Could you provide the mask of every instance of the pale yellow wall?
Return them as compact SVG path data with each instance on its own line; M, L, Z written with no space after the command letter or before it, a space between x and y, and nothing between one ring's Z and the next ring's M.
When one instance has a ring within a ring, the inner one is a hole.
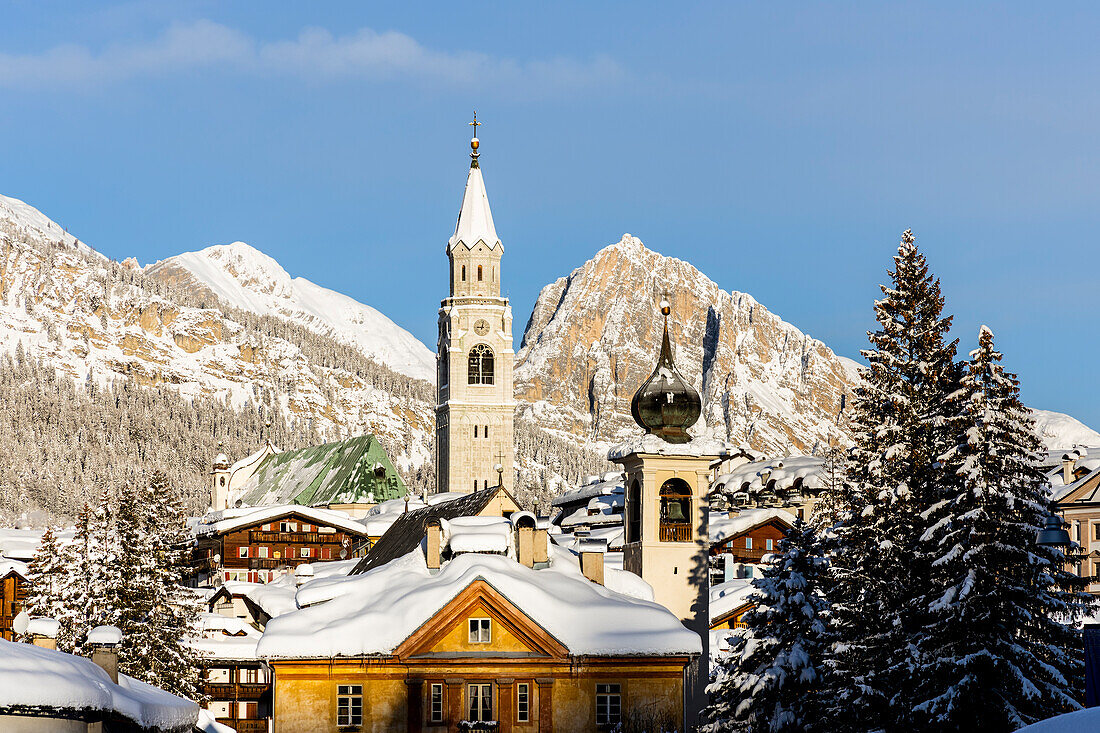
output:
M0 715L0 731L7 733L86 733L90 730L88 724L78 721L41 717L35 717Z
M365 733L384 733L405 729L407 704L405 680L371 677L365 667L336 665L329 671L327 661L313 667L276 665L276 678L274 700L274 728L277 733L335 733L339 729L336 722L337 690L340 684L355 684L363 686L363 707L364 721L361 730ZM302 679L302 673L306 668L311 679Z
M504 652L531 651L530 647L516 637L487 610L480 606L476 610L463 616L453 628L430 649L434 652L467 652L482 653L488 651ZM491 618L491 642L487 644L481 643L470 643L468 623L469 618Z

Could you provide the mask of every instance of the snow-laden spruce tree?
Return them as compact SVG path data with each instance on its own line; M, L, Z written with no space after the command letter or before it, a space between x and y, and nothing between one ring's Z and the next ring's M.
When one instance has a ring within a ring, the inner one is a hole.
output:
M957 418L949 398L956 390L961 373L955 361L956 342L947 340L951 318L943 316L944 297L910 231L904 232L887 286L882 286L883 298L874 304L879 329L868 334L873 348L861 352L868 363L854 397L851 419L855 443L848 460L847 519L831 536L832 581L828 594L832 603L838 640L829 663L834 672L834 730L898 729L908 717L912 694L913 649L922 632L927 614L913 602L927 595L933 558L920 540L926 529L925 513L947 491L955 476L948 476L940 459L955 443Z
M822 696L825 652L829 639L829 607L821 592L821 581L827 570L814 530L798 519L785 539L781 540L778 553L771 555L760 577L753 580L755 607L742 617L748 627L731 636L729 653L720 660L708 690L709 703L703 715L705 722L701 729L705 733L783 733L801 731L828 730L822 717Z
M99 523L105 520L105 507L92 508L85 502L78 515L73 540L63 545L61 551L66 580L62 588L63 610L59 619L61 623L58 640L58 649L80 655L85 652L84 646L88 631L102 623L105 609L104 548L102 541L102 528Z
M165 473L155 472L144 491L144 502L149 508L146 517L147 531L156 549L152 592L149 601L149 627L155 630L153 644L148 650L148 667L139 678L173 693L197 700L199 692L199 667L194 653L185 640L194 634L194 625L201 609L199 598L181 585L189 566L191 538L185 523L185 513L181 500L170 491Z
M1065 571L1062 550L1036 546L1036 537L1048 510L1048 499L1036 461L1040 445L1028 410L1020 401L1016 376L1004 370L990 330L983 326L958 393L963 432L958 446L945 454L945 463L955 467L960 479L955 492L945 497L929 514L934 523L924 537L933 554L933 587L922 605L930 611L917 647L922 662L914 678L920 681L916 720L918 729L941 731L1007 731L1078 707L1083 691L1081 640L1071 623L1084 612L1087 595L1081 592L1080 578Z
M119 667L122 672L141 680L148 681L157 647L161 643L160 632L153 623L152 605L158 579L156 569L158 547L150 533L150 523L147 518L155 509L146 502L146 493L136 486L136 479L132 478L119 488L115 512L113 560L109 570L113 586L109 595L110 614L118 619L114 624L122 630L123 640L119 647Z
M28 592L25 607L26 611L31 618L47 617L62 621L66 614L67 609L64 592L69 580L61 543L58 542L54 527L48 527L44 530L39 544L28 566Z

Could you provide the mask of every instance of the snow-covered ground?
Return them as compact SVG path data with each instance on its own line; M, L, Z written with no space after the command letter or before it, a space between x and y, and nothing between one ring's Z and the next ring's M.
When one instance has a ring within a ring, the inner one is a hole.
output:
M1084 733L1088 731L1100 731L1100 706L1064 714L1038 722L1020 729L1017 733Z
M242 241L226 245L215 245L196 252L187 252L149 266L148 271L173 265L181 267L231 305L257 314L279 316L352 345L398 372L431 382L435 380L435 356L424 344L379 311L350 297L318 285L301 277L291 277L276 260Z

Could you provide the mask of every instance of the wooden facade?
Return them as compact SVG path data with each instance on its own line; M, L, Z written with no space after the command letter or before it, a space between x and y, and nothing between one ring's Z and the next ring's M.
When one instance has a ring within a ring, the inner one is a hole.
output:
M710 546L710 555L715 556L731 554L737 562L748 564L760 564L764 555L778 550L780 540L785 537L790 525L778 518L772 518L752 527L718 541L712 542Z
M273 518L267 517L248 524L237 526L222 533L209 534L198 537L193 553L193 565L197 582L220 576L220 581L270 582L288 570L292 571L299 564L343 559L351 556L351 548L366 536L365 531L359 532L327 525L288 506L286 513Z
M14 619L24 607L28 591L28 585L26 579L14 569L9 569L0 579L0 637L9 641L13 640L14 633L13 628Z
M202 693L209 699L205 706L219 723L229 726L239 733L267 733L270 724L272 687L270 675L261 662L255 659L245 660L203 659L202 664Z
M482 579L470 584L389 655L349 658L270 660L275 672L274 717L276 733L299 733L351 731L408 731L416 733L450 733L465 729L463 721L499 721L496 730L525 732L609 730L621 722L640 721L659 729L682 728L684 671L690 656L576 656ZM474 624L481 624L484 636L475 638Z

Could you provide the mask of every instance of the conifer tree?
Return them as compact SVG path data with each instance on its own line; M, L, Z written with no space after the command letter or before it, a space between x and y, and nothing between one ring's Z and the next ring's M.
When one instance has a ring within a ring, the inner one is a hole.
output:
M111 565L112 585L110 613L117 616L116 626L122 631L123 639L119 649L119 669L132 677L147 681L158 641L158 631L153 625L152 610L157 579L154 543L149 533L149 524L145 518L152 508L143 502L144 496L132 478L119 489L115 517L114 560Z
M44 530L39 544L28 566L28 593L25 608L31 618L47 617L62 621L67 609L64 594L68 579L64 556L53 527L48 527Z
M73 541L62 547L62 554L67 580L62 592L65 609L62 615L58 644L59 649L76 654L83 653L85 640L90 629L100 624L104 606L103 559L103 547L100 541L101 528L96 525L97 519L102 516L102 508L92 509L86 502L78 515Z
M942 315L944 302L938 280L933 277L909 230L904 233L894 262L890 286L882 286L883 298L874 304L879 330L868 334L873 348L861 352L868 363L855 395L851 420L856 439L849 461L847 521L837 529L831 551L835 566L829 595L834 605L838 640L831 662L835 672L835 729L872 730L879 727L897 729L907 719L912 696L913 644L926 618L913 600L923 597L930 583L931 558L919 540L926 530L924 513L938 501L952 479L939 459L954 445L956 419L948 398L956 390L961 371L955 362L956 342L946 340L952 318Z
M710 701L703 715L705 733L790 733L825 729L822 717L826 647L829 642L829 606L821 592L821 585L827 570L814 530L798 519L758 578L753 580L755 607L742 617L748 627L730 637L730 651L721 661L708 691Z
M942 731L1007 731L1078 707L1083 690L1080 638L1070 624L1084 612L1086 601L1080 578L1063 570L1066 558L1062 550L1036 546L1036 537L1048 510L1042 475L1036 465L1040 444L1028 409L1020 402L1017 378L1003 368L991 331L983 325L957 400L964 430L959 444L944 457L947 464L957 466L958 488L929 513L934 523L925 536L934 553L934 584L922 605L930 609L930 619L917 647L923 662L915 677L921 682L916 710L919 729Z

